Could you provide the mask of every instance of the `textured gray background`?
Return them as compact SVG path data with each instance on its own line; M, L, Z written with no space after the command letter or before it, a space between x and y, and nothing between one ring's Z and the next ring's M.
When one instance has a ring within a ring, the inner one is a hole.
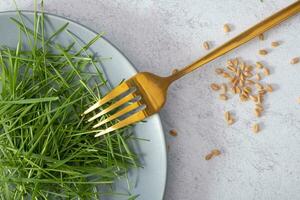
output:
M201 199L205 200L234 199L270 199L274 200L293 199L300 199L300 105L296 103L300 92L300 82L299 77L300 65L292 66L288 64L291 57L300 56L300 17L299 15L267 33L265 42L254 40L235 51L228 54L174 84L170 89L168 102L160 114L166 133L173 127L178 131L178 137L174 138L166 134L167 143L171 146L168 155L168 177L165 200L188 200ZM107 31L106 37L123 51L133 63L139 71L149 71L166 76L175 68L183 66L189 63L205 53L201 45L204 40L210 40L214 47L222 43L251 25L292 2L294 0L266 0L262 3L258 0L163 0L159 1L149 0L119 0L115 1L107 0L46 0L46 10L75 20L97 31ZM272 75L264 80L275 85L276 91L267 98L265 115L258 120L253 116L250 103L241 104L234 98L226 103L218 101L216 94L209 90L210 82L221 82L213 73L215 68L224 64L227 58L239 56L251 62L262 60L270 67ZM223 114L225 110L231 110L236 114L237 122L229 128L223 120ZM221 156L210 161L205 161L204 157L212 148L219 148L223 151ZM251 122L259 122L263 124L263 130L257 136L250 132ZM19 9L32 9L32 0L18 0ZM14 8L10 0L0 0L0 10L10 10ZM224 23L230 23L233 27L233 31L228 34L223 34L222 27ZM264 58L257 55L258 48L267 48L271 53ZM275 49L270 48L270 43L274 40L282 41L282 45Z

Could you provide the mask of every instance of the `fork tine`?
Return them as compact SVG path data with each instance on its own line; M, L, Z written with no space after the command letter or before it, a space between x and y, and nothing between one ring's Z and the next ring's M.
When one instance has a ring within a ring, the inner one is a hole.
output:
M107 113L124 104L127 102L128 102L135 98L135 95L132 93L129 94L115 103L111 105L110 106L103 110L99 113L95 115L89 119L88 118L88 122L90 122L98 118Z
M104 120L101 121L97 124L92 127L95 128L96 128L106 123L123 115L131 111L132 111L142 105L141 104L140 102L136 102L134 103L133 103L127 106L121 110L114 114Z
M83 115L85 115L91 112L99 107L104 104L118 96L123 93L130 89L130 87L124 82L112 90L105 96L96 103L83 112Z
M102 131L95 135L95 137L98 137L113 131L121 128L126 126L137 122L142 120L147 117L143 110L141 110L137 112L114 125Z

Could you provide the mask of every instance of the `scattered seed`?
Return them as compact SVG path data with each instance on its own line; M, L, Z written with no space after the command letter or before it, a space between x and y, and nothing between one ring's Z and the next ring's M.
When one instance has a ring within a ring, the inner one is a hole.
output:
M258 133L260 131L260 127L259 124L255 124L252 126L252 130L254 133Z
M277 47L281 44L277 41L273 41L271 44L272 47Z
M293 58L290 62L290 64L295 64L299 63L300 59L299 57L297 57Z
M178 135L176 130L173 129L169 131L169 134L172 136L176 137Z
M221 151L217 149L214 149L210 152L215 156L219 156L221 153Z
M261 34L258 36L259 40L264 40L264 34Z
M218 84L214 83L213 82L210 86L212 90L216 91L220 90L220 86Z
M261 115L261 110L256 108L254 109L254 113L256 117L260 117Z
M209 160L214 156L212 155L214 154L210 153L205 156L205 160Z
M264 67L263 70L264 75L268 76L269 74L270 76L270 72L268 68Z
M271 85L266 85L265 89L266 89L267 92L273 92L273 89Z
M261 49L260 51L259 49L259 54L262 55L267 55L268 54L267 50L263 49Z
M234 94L238 94L241 102L250 100L255 103L254 114L257 118L261 116L264 109L262 105L264 99L264 95L268 92L274 91L271 85L264 85L259 81L263 78L261 77L270 75L270 70L261 63L263 62L256 62L255 66L258 70L253 71L254 67L250 65L247 65L244 61L234 58L227 61L226 65L227 69L218 68L215 70L217 74L222 74L223 77L228 79L228 83L223 83L217 86L218 90L222 89L219 95L219 99L226 101L228 98L227 94L228 88ZM228 125L231 125L236 122L228 111L223 114ZM265 49L261 49L259 53L265 55L268 53ZM208 159L209 158L214 156L208 155ZM255 94L253 94L253 89L255 90ZM257 131L259 131L259 126ZM215 88L217 87L211 86ZM300 97L299 102L300 104Z
M221 75L224 71L224 70L220 68L216 68L215 71L215 72L217 75Z
M231 31L231 30L228 24L224 24L223 29L225 33L227 33Z
M206 50L209 50L210 48L210 46L208 42L206 40L203 44L203 48Z
M228 97L224 94L220 94L219 97L220 100L224 100L224 101L228 100Z
M262 69L264 67L262 63L260 62L256 62L256 66L258 69Z
M255 76L255 77L257 81L261 80L261 77L259 73L258 72Z
M178 69L174 69L172 72L172 74L176 74L179 70Z

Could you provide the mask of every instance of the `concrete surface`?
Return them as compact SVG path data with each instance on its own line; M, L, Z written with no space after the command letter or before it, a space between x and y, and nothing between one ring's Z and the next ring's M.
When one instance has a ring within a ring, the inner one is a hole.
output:
M203 68L175 83L170 89L168 102L162 111L161 116L166 133L172 128L178 130L178 137L166 136L170 149L168 153L168 177L165 200L233 200L238 199L253 200L273 200L300 199L300 106L296 101L300 94L300 84L299 79L300 65L291 66L289 62L292 57L300 56L300 14L267 33L265 41L254 40L240 48L207 65ZM153 0L46 0L46 11L65 16L86 25L97 31L107 31L106 37L123 51L140 71L149 71L164 75L168 74L175 68L180 68L207 52L201 47L204 40L211 41L214 48L251 25L292 2L294 0L238 0L163 0L159 1ZM266 111L260 119L256 119L252 113L252 106L248 103L240 104L235 97L227 102L220 102L215 93L210 92L209 85L213 82L220 82L220 78L216 77L214 73L215 68L224 65L226 59L238 56L252 62L262 60L270 67L272 75L263 81L274 84L276 90L266 100ZM223 114L225 110L234 111L237 121L233 126L228 127L224 121ZM204 157L212 148L218 148L222 150L222 155L209 161L204 161ZM262 131L255 136L249 128L254 121L262 124ZM20 9L32 9L32 0L17 0ZM0 10L10 10L14 8L10 0L0 0ZM230 23L234 30L228 34L224 34L222 29L223 23ZM257 51L261 48L267 48L271 52L265 57L258 56ZM277 40L282 42L278 49L271 48L270 42Z

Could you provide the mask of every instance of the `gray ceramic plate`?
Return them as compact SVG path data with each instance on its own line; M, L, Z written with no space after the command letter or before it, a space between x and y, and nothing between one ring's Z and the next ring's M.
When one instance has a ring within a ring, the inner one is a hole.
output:
M159 200L163 198L166 179L166 149L164 136L159 116L155 115L147 119L147 123L138 124L135 129L135 133L137 137L148 139L150 141L137 141L134 145L141 157L144 168L131 172L131 180L136 183L133 187L132 193L141 195L138 199L147 200ZM114 86L119 83L122 79L126 79L137 73L133 66L123 54L107 40L101 39L92 46L92 51L104 57L112 57L112 59L103 63L103 69L109 82ZM79 24L64 18L49 14L47 14L46 33L50 35L55 30L59 27L68 22L69 24L68 29L70 30L82 39L82 41L88 41L95 37L96 33L89 29ZM18 36L18 30L13 22L11 22L10 17L17 17L15 12L2 12L0 15L0 44L15 47ZM62 34L58 39L58 41L65 44L72 42L67 34ZM22 13L26 19L26 23L30 24L33 18L32 12L25 12ZM127 186L121 182L116 186L118 191L125 191ZM120 197L114 196L107 199L120 199Z

